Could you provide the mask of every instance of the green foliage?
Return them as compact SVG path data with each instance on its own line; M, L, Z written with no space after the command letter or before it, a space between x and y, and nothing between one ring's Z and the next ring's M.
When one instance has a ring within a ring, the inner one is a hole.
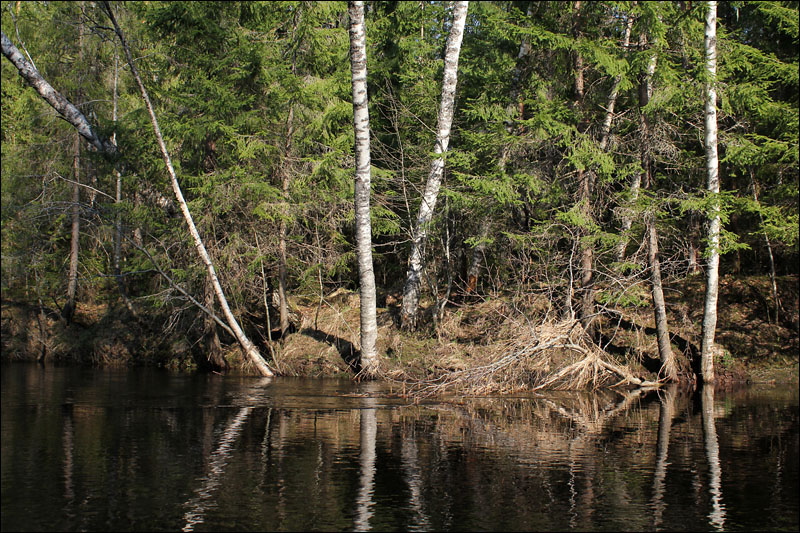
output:
M457 287L478 243L487 245L485 271L502 273L506 287L545 280L552 290L563 290L576 274L578 247L592 247L599 286L615 279L618 287L597 286L599 302L623 306L643 306L648 299L635 280L642 271L643 217L656 216L665 278L683 275L690 246L702 246L702 223L718 209L723 222L720 252L738 251L746 270L763 270L763 234L769 237L780 272L798 272L798 9L795 1L719 3L718 88L721 193L706 194L703 136L704 63L702 2L583 2L579 19L571 2L471 2L461 51L455 115L441 192L426 249L426 272L441 288L451 274ZM346 2L133 2L113 4L154 105L184 193L238 313L262 308L261 261L270 289L277 285L280 227L287 227L289 290L319 291L319 269L325 287L356 284L353 211L354 144ZM78 45L79 3L2 3L2 30L18 45L17 32L43 75L68 98L75 100L101 132L116 132L120 156L115 160L84 152L83 174L99 192L115 196L114 164L123 172L122 204L98 194L92 206L83 190L82 291L100 301L114 300L117 289L111 281L114 225L119 215L125 233L122 268L128 293L137 301L173 314L188 332L199 322L133 243L140 237L155 262L195 296L203 294L205 277L174 201L148 116L127 68L119 68L117 124L110 120L115 48L99 6L88 1L83 61ZM372 169L372 226L377 280L397 290L407 260L408 240L433 155L446 43L452 8L448 2L367 2L366 16ZM60 297L66 286L73 131L21 80L11 62L2 59L2 293ZM607 149L599 149L599 135L615 78L620 80ZM657 59L650 102L640 107L640 82L654 54ZM584 96L575 100L575 55L583 59ZM627 16L634 16L630 47L621 47ZM615 249L625 238L630 255L617 262ZM579 175L592 181L589 198L582 197ZM629 185L636 175L642 179L635 202ZM621 231L623 212L632 217L631 230ZM491 235L481 237L482 222L490 221Z

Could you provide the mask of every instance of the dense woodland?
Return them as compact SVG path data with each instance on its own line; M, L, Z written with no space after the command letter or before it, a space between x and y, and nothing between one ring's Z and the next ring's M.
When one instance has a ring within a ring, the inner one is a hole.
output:
M714 381L716 311L718 275L770 279L765 310L769 323L791 322L797 310L779 297L778 280L798 275L798 2L590 2L578 0L543 2L2 2L2 298L58 312L60 327L69 328L82 308L101 307L131 323L145 323L153 336L183 335L216 367L227 367L223 346L239 346L259 374L273 374L281 342L318 319L301 310L298 299L318 300L317 316L328 294L343 290L360 291L360 323L349 323L357 373L378 374L386 357L375 324L376 309L392 310L392 330L442 341L448 315L496 298L533 330L549 323L569 341L548 344L543 334L513 357L533 357L546 348L572 349L602 367L614 330L632 311L645 311L656 328L659 379L675 379L691 365L704 380ZM694 277L704 281L702 335L689 340L695 350L677 349L663 293L671 283Z

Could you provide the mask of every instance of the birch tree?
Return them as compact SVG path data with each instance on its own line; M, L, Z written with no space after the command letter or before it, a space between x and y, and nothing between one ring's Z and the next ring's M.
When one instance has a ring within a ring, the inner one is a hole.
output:
M678 378L674 354L671 347L667 314L662 281L656 213L651 211L645 215L645 240L647 244L647 262L650 273L651 294L659 355L662 367L660 373L661 378L668 381L674 381ZM640 155L643 172L636 175L631 186L631 196L634 200L644 175L645 187L650 187L654 180L652 173L653 166L652 147L653 142L651 120L646 110L653 93L653 78L655 71L657 56L654 49L648 60L645 74L639 89L640 131ZM641 33L639 42L643 47L647 42L646 33ZM624 221L629 230L632 220L628 217ZM624 246L617 251L624 256Z
M134 61L129 47L108 3L104 2L104 7L124 50L128 63L146 106L160 150L168 172L173 190L194 241L197 252L205 266L221 307L230 327L245 353L261 375L272 377L273 373L257 349L245 334L230 309L210 257L200 236L181 190L152 105Z
M355 199L356 251L358 260L360 289L360 333L361 349L360 360L361 372L368 376L374 375L377 371L378 363L376 344L377 334L375 281L373 268L370 205L371 170L369 120L367 85L366 42L363 1L350 1L348 7L350 26L350 47L355 144Z
M707 10L704 45L705 51L705 73L707 77L705 91L705 145L707 165L707 191L713 197L710 209L708 231L708 256L704 310L702 326L701 363L701 380L707 384L715 381L714 371L715 333L717 318L717 309L719 274L719 252L721 219L718 195L720 190L717 138L716 94L715 81L716 83L717 54L716 47L717 1L707 1Z
M403 292L402 315L402 327L407 330L415 330L423 263L423 253L429 227L443 176L445 161L443 156L447 151L454 112L454 104L457 79L458 62L468 8L468 1L455 2L453 23L447 41L444 65L443 87L438 117L437 132L434 152L438 157L432 161L415 224L412 229L411 248L405 285Z

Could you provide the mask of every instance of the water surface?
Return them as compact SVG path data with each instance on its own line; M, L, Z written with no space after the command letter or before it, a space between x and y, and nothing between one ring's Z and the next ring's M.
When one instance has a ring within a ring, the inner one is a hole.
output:
M116 370L46 367L18 363L2 365L2 495L0 513L2 530L50 531L369 530L384 531L511 530L798 530L798 388L768 385L725 392L708 389L693 395L676 390L646 393L558 393L516 398L465 398L409 405L385 384L316 379L259 378L175 373L149 369Z

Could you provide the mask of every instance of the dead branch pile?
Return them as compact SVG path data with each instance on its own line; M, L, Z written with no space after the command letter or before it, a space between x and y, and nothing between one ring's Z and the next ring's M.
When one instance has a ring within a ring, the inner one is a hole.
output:
M640 379L627 366L614 363L608 354L595 345L587 341L578 321L563 321L558 323L544 323L534 327L518 327L515 337L501 345L501 349L486 354L484 358L464 368L443 370L428 378L403 380L406 393L413 397L427 397L453 391L465 394L513 393L523 390L534 391L543 389L562 390L594 389L607 386L616 387L627 385L638 387L656 387L659 383Z

